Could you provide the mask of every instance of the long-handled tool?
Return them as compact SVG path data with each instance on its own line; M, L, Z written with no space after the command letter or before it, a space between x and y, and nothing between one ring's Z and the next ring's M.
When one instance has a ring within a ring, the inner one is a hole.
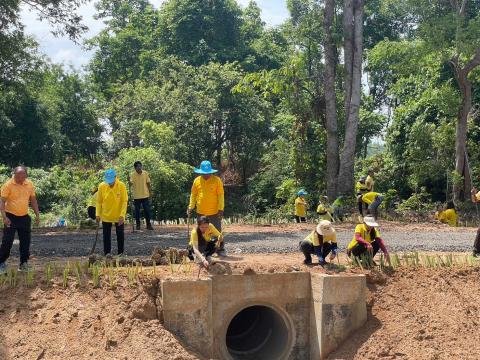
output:
M131 194L132 194L131 189L130 181L130 177L131 176L127 175L128 187L128 195L130 204L131 212L132 220L131 218L132 227L132 231L134 234L135 230L135 216L134 201Z
M95 240L93 244L92 248L89 254L90 255L88 256L93 255L93 254L95 250L98 238L98 234L100 225L100 222L97 222L96 231Z

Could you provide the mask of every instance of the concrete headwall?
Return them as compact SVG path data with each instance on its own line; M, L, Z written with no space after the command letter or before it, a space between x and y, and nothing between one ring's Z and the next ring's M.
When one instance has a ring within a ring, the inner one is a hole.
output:
M311 274L312 301L311 314L310 359L321 359L325 357L339 346L352 332L360 328L367 321L366 298L366 280L364 275L348 276L333 276L321 274Z
M288 350L283 359L321 359L336 348L351 332L359 328L366 320L366 282L364 275L334 275L299 273L285 273L245 275L215 276L208 280L190 281L162 281L162 304L164 324L166 328L181 338L187 344L207 358L218 359L227 359L231 358L226 347L225 340L227 329L234 316L247 307L257 305L269 306L282 316L289 330Z

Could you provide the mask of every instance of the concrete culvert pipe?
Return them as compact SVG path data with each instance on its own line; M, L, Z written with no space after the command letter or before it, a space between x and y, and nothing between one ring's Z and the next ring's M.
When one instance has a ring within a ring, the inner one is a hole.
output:
M283 316L271 307L260 305L256 305L245 308L235 315L228 326L226 336L226 349L233 360L261 360L280 359L284 357L289 350L290 344L289 328Z

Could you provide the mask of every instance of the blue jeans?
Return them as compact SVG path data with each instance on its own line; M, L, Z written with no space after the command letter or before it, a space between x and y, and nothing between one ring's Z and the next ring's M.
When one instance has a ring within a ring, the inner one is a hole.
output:
M143 206L145 218L147 226L150 226L151 215L151 211L148 197L143 199L134 199L135 212L136 224L138 226L140 226L141 222L140 213L142 205Z
M384 196L380 195L378 195L372 203L368 206L368 210L370 214L376 218L378 214L378 212L377 210L384 198Z

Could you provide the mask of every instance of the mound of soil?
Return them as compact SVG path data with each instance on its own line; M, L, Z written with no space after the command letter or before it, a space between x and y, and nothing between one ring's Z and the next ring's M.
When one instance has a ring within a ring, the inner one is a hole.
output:
M28 289L22 288L2 290L0 294L0 360L19 359L116 359L172 359L181 360L200 359L198 355L183 346L171 333L164 329L157 316L155 301L149 295L147 290L137 289L119 288L114 291L105 289L65 289L57 287L49 289Z
M480 306L479 302L480 286L480 268L469 268L468 269L410 270L398 271L390 277L384 278L375 274L367 277L369 289L368 308L368 320L365 326L350 336L348 341L338 350L330 355L329 359L413 359L417 360L428 359L480 359Z

